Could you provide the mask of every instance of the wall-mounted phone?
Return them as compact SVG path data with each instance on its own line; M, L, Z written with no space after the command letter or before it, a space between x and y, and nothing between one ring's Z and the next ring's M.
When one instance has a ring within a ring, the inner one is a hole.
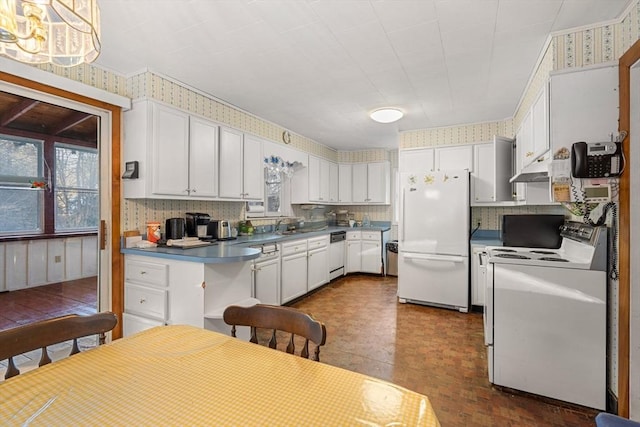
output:
M618 177L622 171L622 157L620 144L616 142L599 142L595 143L577 142L572 145L571 154L571 173L573 177L580 178Z

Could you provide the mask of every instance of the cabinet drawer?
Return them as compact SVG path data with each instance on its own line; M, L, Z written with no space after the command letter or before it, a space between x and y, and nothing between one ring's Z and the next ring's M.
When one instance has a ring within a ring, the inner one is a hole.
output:
M360 240L361 238L361 231L347 231L346 235L346 239L349 240Z
M161 320L165 320L167 316L167 291L163 290L125 283L125 311L131 313L147 316Z
M146 262L135 260L127 260L125 263L125 280L127 281L164 287L168 286L168 274L169 266L164 264Z
M317 237L308 239L308 250L310 251L314 249L325 247L329 246L329 237L327 236L321 236Z
M379 231L371 232L367 232L363 231L362 233L361 231L361 239L364 240L371 240L378 241L381 239L381 235Z
M294 241L282 243L282 256L286 256L288 255L307 251L307 240L297 240Z

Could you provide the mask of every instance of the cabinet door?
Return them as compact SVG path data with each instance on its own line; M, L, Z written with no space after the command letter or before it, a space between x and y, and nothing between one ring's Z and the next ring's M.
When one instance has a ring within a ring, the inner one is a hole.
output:
M341 203L352 203L352 164L338 164L338 201Z
M193 197L202 197L213 198L217 196L218 188L218 126L202 119L190 117L189 176L189 195Z
M473 170L473 145L465 145L463 146L447 147L435 149L435 162L436 170L442 171L449 170L455 170L468 169L471 173Z
M338 202L339 198L339 169L337 164L332 162L328 162L329 167L328 168L329 178L328 176L329 182L329 202L334 203Z
M243 194L243 134L239 131L221 127L219 137L219 195L222 198L235 199L241 199Z
M368 184L367 169L367 163L356 163L352 165L352 203L366 203L368 198L367 189Z
M533 144L533 120L531 111L529 111L523 119L518 134L519 138L516 142L516 147L517 157L519 160L517 166L517 171L520 172L523 168L532 163L534 159Z
M4 262L0 262L0 292L6 291L7 290L5 278L5 264ZM1 243L0 244L0 260L4 260L5 258L5 245Z
M261 304L280 305L280 298L279 294L280 286L280 276L279 259L274 259L269 261L255 264L254 282L255 284L255 298L259 300Z
M307 251L284 257L282 257L281 286L281 303L285 303L305 294L307 291Z
M399 153L399 168L400 172L407 172L418 171L422 172L427 171L432 171L434 168L434 159L435 153L433 148L421 149L401 150Z
M82 278L82 264L77 261L82 259L82 242L81 238L69 238L65 240L65 280L72 280Z
M328 276L329 270L329 258L328 247L325 247L308 252L308 277L307 281L308 285L308 291L316 288L328 282L329 278Z
M264 188L265 184L262 148L262 141L250 136L245 136L243 150L243 199L250 200L263 200L264 196Z
M347 260L346 271L347 273L356 272L360 272L362 267L361 256L361 240L347 240Z
M380 241L376 241L362 240L361 245L361 271L370 273L381 274L382 272L382 258L381 245Z
M188 180L189 168L189 114L158 104L153 104L153 121L152 154L153 170L152 193L160 195L175 195L184 196L188 195L189 184Z
M27 253L28 241L18 241L16 242L9 242L5 243L5 264L6 284L7 290L17 290L27 288Z
M330 176L330 168L329 161L322 159L320 161L320 187L319 200L324 203L328 202L330 197L330 182L329 184Z
M35 286L45 284L47 281L46 268L42 268L47 265L47 240L33 240L28 242L28 253L27 257L28 261L28 286Z
M472 200L479 203L496 201L495 194L495 155L494 144L476 144L474 147L474 160L475 164L474 171L472 175Z
M545 84L535 100L531 109L532 119L532 140L531 145L533 154L531 156L535 159L549 150L549 131L548 108L548 95L547 84Z
M309 156L308 175L308 201L321 201L321 159L313 156Z
M89 237L82 237L82 277L89 277L97 275L98 271L97 262L98 264L98 239L94 236Z
M367 189L367 203L375 203L390 204L390 166L389 162L380 162L378 163L369 163L368 166Z

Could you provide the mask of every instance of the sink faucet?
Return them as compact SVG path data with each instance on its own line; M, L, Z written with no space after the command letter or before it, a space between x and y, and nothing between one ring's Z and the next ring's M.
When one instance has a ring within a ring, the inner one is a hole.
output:
M283 220L284 219L278 219L274 227L274 232L277 234L281 233L280 232L279 227Z

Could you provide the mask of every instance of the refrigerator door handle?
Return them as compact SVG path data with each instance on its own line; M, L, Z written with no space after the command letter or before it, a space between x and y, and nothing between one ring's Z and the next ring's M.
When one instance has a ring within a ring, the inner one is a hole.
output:
M458 256L434 255L422 254L407 253L403 253L404 259L411 259L433 261L441 261L460 262L464 262L465 258L466 257Z
M400 225L401 229L401 241L404 242L405 240L405 194L406 191L403 187L402 192L402 198L401 205L402 213Z

